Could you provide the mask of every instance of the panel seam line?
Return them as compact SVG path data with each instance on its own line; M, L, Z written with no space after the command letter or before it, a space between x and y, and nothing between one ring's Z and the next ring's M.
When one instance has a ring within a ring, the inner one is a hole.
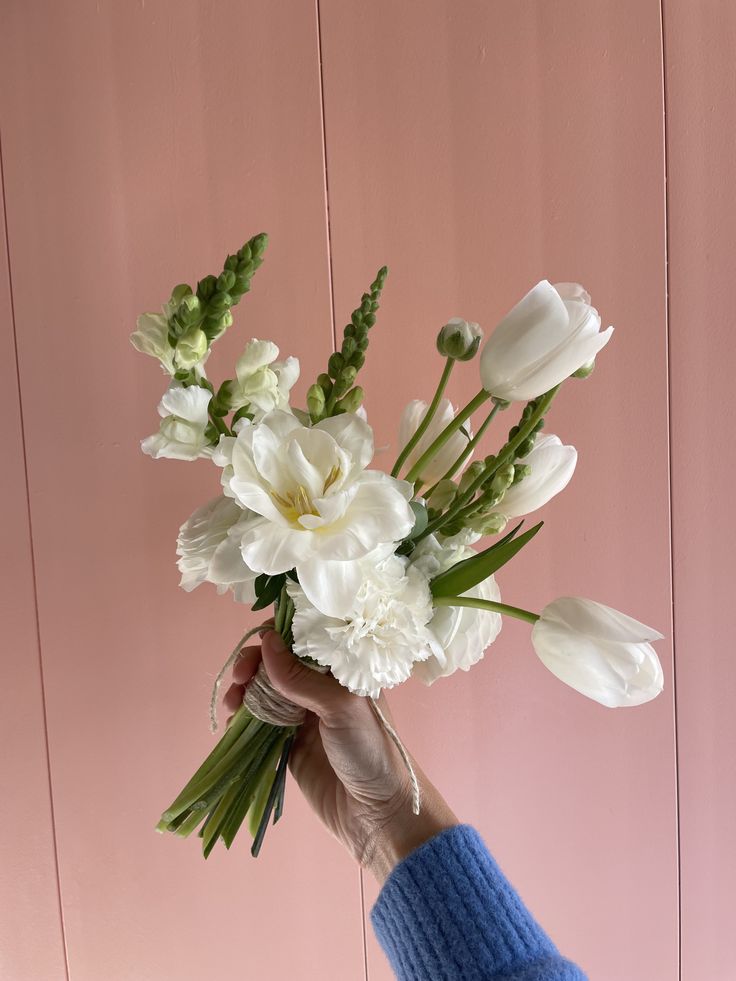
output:
M47 767L47 780L52 836L54 867L56 875L56 889L64 955L66 979L70 979L69 957L60 878L57 831L50 757L45 685L41 641L36 562L34 543L26 437L14 297L6 196L2 136L0 132L0 190L3 206L3 220L10 309L14 350L16 380L21 438L26 505L35 618L35 627L42 706L43 733Z

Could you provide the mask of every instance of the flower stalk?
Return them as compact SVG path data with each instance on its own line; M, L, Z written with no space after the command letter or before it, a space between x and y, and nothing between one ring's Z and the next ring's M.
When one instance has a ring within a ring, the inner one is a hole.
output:
M454 419L433 442L416 462L407 474L405 479L416 484L421 476L423 470L454 433L466 422L479 407L491 397L491 393L482 388L479 393L462 409Z
M486 610L529 622L534 623L539 619L539 615L527 610L498 602L464 596L451 596L447 597L435 597L434 606L455 606Z
M391 471L392 477L398 477L402 467L412 451L416 447L427 430L437 410L447 385L455 363L455 358L447 357L443 371L433 398L421 422L412 436L401 451Z

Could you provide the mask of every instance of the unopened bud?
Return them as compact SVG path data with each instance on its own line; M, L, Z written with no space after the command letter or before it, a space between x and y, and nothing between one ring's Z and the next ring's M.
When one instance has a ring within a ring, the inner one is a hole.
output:
M347 393L351 388L357 375L357 369L350 365L346 365L341 370L334 384L334 389L335 393L338 398Z
M460 318L452 318L440 331L437 337L437 349L443 356L463 361L471 360L477 352L483 335L482 330L477 323L468 322Z
M462 476L459 483L459 489L460 493L465 493L469 488L485 470L486 465L484 461L476 461L469 466L465 471Z
M208 349L208 340L206 334L197 326L188 328L177 342L174 357L174 361L177 367L183 369L191 369L201 361Z
M351 413L357 412L361 405L364 397L364 391L362 387L356 386L338 401L337 408L341 411Z
M442 512L449 508L455 499L458 489L454 481L447 479L442 479L435 487L428 501L429 506L434 510Z
M513 483L515 469L513 464L506 464L500 468L494 475L491 481L490 487L493 492L504 492Z
M312 420L317 421L323 417L325 408L325 394L323 388L318 384L314 384L308 389L306 401L309 413Z
M342 356L339 352L335 352L330 357L328 363L328 373L331 378L336 379L338 376L344 365L344 360Z
M516 453L518 457L524 457L528 455L534 447L536 441L536 437L535 433L532 433L524 440L518 446Z
M514 477L512 482L512 486L518 483L525 478L529 476L532 470L531 466L527 464L514 464Z
M325 373L318 374L317 383L323 390L326 396L329 396L331 394L333 385L332 381L329 376Z
M487 515L479 515L470 517L467 522L467 527L483 536L488 535L496 534L503 530L507 523L507 520L504 515L497 513Z

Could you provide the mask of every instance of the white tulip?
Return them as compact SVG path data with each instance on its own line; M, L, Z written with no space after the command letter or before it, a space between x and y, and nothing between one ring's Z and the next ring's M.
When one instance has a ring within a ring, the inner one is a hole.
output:
M360 580L349 609L340 617L327 616L311 604L300 585L290 582L286 585L295 605L293 628L295 654L306 656L327 667L338 681L354 693L375 698L383 688L388 688L407 680L414 664L431 656L442 657L442 650L427 624L433 613L431 596L426 578L413 568L407 568L408 560L392 553L392 545L377 550L354 564L360 571Z
M255 599L254 581L257 574L247 567L242 558L240 543L243 528L251 516L230 499L221 495L198 508L180 528L177 543L178 567L181 574L180 586L188 593L204 582L214 583L221 594L231 589L237 602L252 603Z
M574 472L577 461L577 450L572 446L564 445L557 436L550 434L540 434L537 438L534 447L521 462L531 467L531 472L520 481L507 489L501 501L490 513L501 515L507 520L529 514L539 509L566 487Z
M272 575L296 569L300 583L311 603L326 615L341 616L349 609L363 578L357 561L380 545L400 541L411 531L415 519L409 504L413 488L379 471L365 470L373 455L373 434L368 424L356 415L347 413L326 419L311 428L303 425L291 414L277 410L267 414L258 424L244 426L235 437L222 438L214 461L224 467L222 477L225 493L256 514L245 528L240 541L244 562L255 571Z
M205 433L208 422L208 407L212 396L208 390L198 386L185 387L173 382L164 394L158 407L159 416L163 416L159 432L144 439L141 444L142 451L155 459L168 458L191 461L200 457L211 455L211 447Z
M422 483L433 484L441 479L463 452L468 444L468 436L458 429L449 439L422 471ZM449 399L442 399L426 431L405 461L405 465L409 471L455 416L455 411ZM399 431L400 448L406 446L419 427L427 412L428 404L421 400L412 400L407 405L402 414ZM470 433L469 423L466 428Z
M273 342L259 340L254 338L246 346L236 365L236 379L233 384L230 404L234 410L246 406L258 418L275 409L288 410L290 390L298 379L300 370L299 361L291 356L283 362L277 361L279 349Z
M546 606L532 629L532 640L536 653L548 669L562 681L581 693L607 707L635 706L646 702L657 696L663 689L663 674L659 660L650 642L662 639L662 634L628 616L602 604L581 598L560 598Z
M137 329L130 336L131 344L140 352L156 358L160 361L163 368L169 375L173 375L175 370L174 361L174 349L170 344L168 338L168 323L166 315L152 313L144 313L137 318Z
M555 387L583 366L592 362L596 355L608 342L613 332L613 326L600 333L600 315L590 304L590 297L579 284L560 284L554 286L544 279L534 287L502 320L487 341L481 355L480 370L483 387L497 397L511 401L524 401L535 398Z

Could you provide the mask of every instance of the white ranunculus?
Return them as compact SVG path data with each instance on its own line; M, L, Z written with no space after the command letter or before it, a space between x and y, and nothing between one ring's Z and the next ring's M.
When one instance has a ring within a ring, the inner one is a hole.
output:
M441 355L463 361L472 359L476 354L483 336L483 331L477 323L465 321L461 318L452 318L440 331L437 338L437 348Z
M626 615L597 602L579 598L560 598L547 605L532 630L532 641L537 654L548 669L562 681L581 693L607 707L619 707L639 705L656 697L663 690L663 674L659 660L650 642L662 639L662 634Z
M162 367L169 375L173 375L175 370L174 361L174 349L170 344L168 338L168 321L164 315L153 313L144 313L137 318L137 329L130 336L130 340L133 346L140 352L156 358L160 361Z
M240 535L250 516L230 498L220 496L199 507L180 528L177 543L178 567L181 574L180 586L188 593L204 582L213 583L220 594L232 589L236 601L249 604L255 600L254 581L257 575L245 565L240 548Z
M440 677L447 677L459 669L467 671L482 658L486 649L495 641L502 627L502 617L499 613L465 607L437 607L429 626L442 649L442 656L433 655L414 665L412 674L429 686ZM431 579L463 560L476 554L474 550L461 544L439 543L434 536L428 536L417 548L412 557L412 567L417 568L426 578ZM501 594L495 578L491 576L462 595L497 602L501 602Z
M502 515L507 520L529 514L539 509L566 487L574 472L577 460L577 450L572 446L563 444L557 436L550 434L541 434L537 437L533 450L523 458L522 463L531 466L530 474L507 489L502 500L491 513Z
M590 297L580 285L566 283L555 286L543 279L502 320L486 342L481 355L480 370L483 387L495 396L511 401L523 401L535 398L555 387L583 366L593 361L597 353L607 344L613 332L613 327L600 331L601 318L590 304Z
M257 418L275 409L288 411L290 390L298 379L300 367L297 358L289 357L283 362L278 361L279 349L273 342L252 339L246 346L244 351L236 363L236 378L232 384L231 406L236 410L244 406L249 408Z
M416 569L407 568L408 561L383 548L355 563L359 570L359 585L349 610L341 617L327 616L313 606L299 585L290 582L286 585L296 607L293 623L294 650L297 655L309 657L329 669L338 681L354 693L375 698L383 688L388 688L407 680L414 664L431 656L442 656L442 650L426 624L434 613L427 581Z
M143 452L157 459L162 457L190 461L203 456L211 456L211 447L205 433L208 422L208 406L212 396L208 390L198 386L185 387L173 382L164 394L158 407L159 416L162 416L159 432L144 439L141 444Z
M422 479L424 483L434 483L440 480L466 448L468 441L468 436L458 429L422 471ZM454 418L456 413L449 399L442 399L426 431L405 461L405 465L410 469ZM412 400L406 406L401 417L399 433L400 448L404 447L415 433L426 415L428 404L421 400ZM470 431L468 423L466 429Z
M360 585L362 574L356 561L383 544L401 541L411 530L415 519L409 504L412 487L383 473L365 469L373 454L373 434L368 424L356 415L347 413L323 420L311 428L302 425L293 415L277 410L265 415L261 422L243 427L235 438L222 439L214 461L224 467L222 477L224 492L257 515L247 526L240 542L245 563L259 573L276 574L296 568L301 585L312 603L326 615L341 616L349 609Z

